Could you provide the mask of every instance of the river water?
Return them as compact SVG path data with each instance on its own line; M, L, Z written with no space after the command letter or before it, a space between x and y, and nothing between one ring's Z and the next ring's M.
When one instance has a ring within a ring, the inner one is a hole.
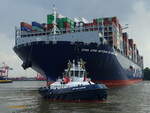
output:
M109 89L108 94L108 98L107 102L101 103L67 103L51 102L47 100L45 100L40 96L38 92L38 88L45 85L45 82L39 81L18 81L8 84L0 84L0 113L150 113L150 81L144 81L137 84L117 88Z

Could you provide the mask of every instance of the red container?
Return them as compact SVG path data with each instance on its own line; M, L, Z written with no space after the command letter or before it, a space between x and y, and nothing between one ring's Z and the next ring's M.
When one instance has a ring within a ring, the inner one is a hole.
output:
M51 24L47 24L47 30L49 30L53 29L53 26L55 25Z
M129 44L133 50L134 45L133 44L133 39L129 39Z
M93 23L94 27L95 26L99 25L97 23Z
M112 21L107 20L107 22L105 19L103 24L106 26L111 25L112 25Z
M119 23L119 22L117 18L118 17L112 17L112 21L117 27Z
M96 24L97 24L97 23L96 19L93 19L93 23Z
M29 24L24 22L22 22L20 23L21 27L25 27L32 30L32 25Z
M70 24L66 22L64 22L64 27L66 28L70 28Z

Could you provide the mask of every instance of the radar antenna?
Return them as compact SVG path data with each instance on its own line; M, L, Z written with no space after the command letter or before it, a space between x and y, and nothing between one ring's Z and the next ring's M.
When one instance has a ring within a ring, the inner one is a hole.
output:
M53 4L53 13L54 17L53 26L52 32L54 37L53 39L54 43L56 41L56 37L54 36L58 33L56 32L59 32L59 29L57 27L57 20L56 22L57 16L57 12L55 6L55 4Z

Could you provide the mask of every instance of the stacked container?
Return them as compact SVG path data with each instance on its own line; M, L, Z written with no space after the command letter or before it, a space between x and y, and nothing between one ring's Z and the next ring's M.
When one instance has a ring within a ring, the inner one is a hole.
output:
M47 30L51 30L53 27L54 15L52 14L48 15L47 16Z
M56 18L57 27L60 29L64 29L68 31L70 31L74 30L75 26L75 22L71 19L67 17L63 17L65 18ZM47 28L49 30L53 28L54 15L52 13L51 15L47 15L47 25L48 23Z
M28 32L32 31L32 26L30 24L23 22L20 23L21 29L21 31L27 31Z
M91 23L86 23L82 26L86 27L84 28L88 30L90 27L90 31L94 31L98 30L97 23L93 23L95 22Z
M118 17L112 17L112 21L116 26L117 27L118 27L119 21L117 18Z
M123 33L123 48L125 49L123 49L125 56L127 56L128 58L129 54L129 46L128 39L128 35L125 31L125 33Z
M137 62L137 51L136 53L137 49L136 44L133 44L133 51L134 57L134 61Z
M75 22L72 20L66 17L64 18L59 19L58 26L58 28L65 28L68 32L70 29L70 31L74 30L75 26Z
M134 52L133 54L134 50L133 52L134 47L133 43L133 39L129 39L129 44L130 56L132 59L133 61L134 59Z
M54 26L53 24L47 24L47 29L45 30L52 30Z
M103 20L103 18L96 18L98 19L93 19L93 23L101 25L99 24L102 24Z
M140 64L143 68L143 56L141 56L141 60Z
M137 56L137 63L139 63L139 52L137 48L136 52Z
M104 27L104 31L105 37L108 41L109 42L118 50L122 52L123 50L123 44L122 33L121 24L119 27L119 22L117 18L115 17L111 17L107 18L102 18L94 19L93 22L97 23L99 25L103 25Z
M37 31L41 32L44 31L44 26L43 25L39 23L34 21L33 23L32 21L32 29L33 31Z
M51 15L47 15L47 24L53 24L54 19L54 15L52 13Z
M106 26L112 25L112 19L110 18L104 18L103 24Z

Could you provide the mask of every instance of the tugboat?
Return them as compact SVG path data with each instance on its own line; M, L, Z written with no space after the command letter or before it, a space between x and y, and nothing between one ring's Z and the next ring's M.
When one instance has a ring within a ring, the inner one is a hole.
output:
M57 81L46 87L43 87L39 89L39 92L44 98L49 99L52 101L56 101L71 102L98 102L105 101L107 98L107 90L108 88L103 84L96 84L92 82L91 81L88 77L87 79L87 73L84 66L85 62L82 60L78 61L77 64L77 66L75 61L74 59L72 64L69 60L68 65L68 67L63 74L63 78L61 80L60 77Z

